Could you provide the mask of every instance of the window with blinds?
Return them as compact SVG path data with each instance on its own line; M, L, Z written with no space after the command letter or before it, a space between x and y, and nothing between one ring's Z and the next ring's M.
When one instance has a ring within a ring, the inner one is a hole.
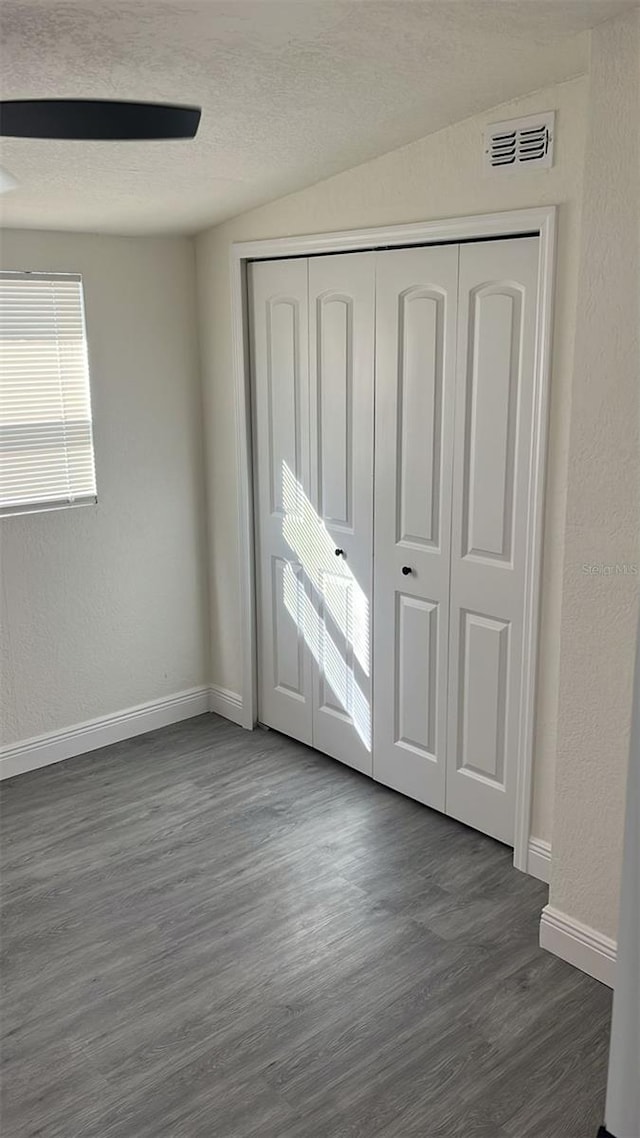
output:
M88 363L81 276L76 275L0 272L0 515L79 505L96 501L96 489Z

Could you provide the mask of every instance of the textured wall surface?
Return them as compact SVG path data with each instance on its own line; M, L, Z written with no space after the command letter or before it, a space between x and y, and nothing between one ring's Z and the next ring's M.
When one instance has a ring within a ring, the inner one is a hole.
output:
M567 521L561 630L560 702L553 852L550 904L612 937L616 935L638 590L640 503L639 406L640 387L638 230L640 214L639 151L638 147L640 15L636 13L598 28L593 34L589 118L585 161L582 240L567 504Z
M640 626L638 630L634 684L633 709L627 790L623 861L621 881L615 991L613 1002L609 1067L605 1118L607 1128L613 1135L640 1134L640 823Z
M11 231L2 236L2 268L82 272L84 280L96 453L98 505L0 520L2 587L1 635L3 743L20 741L207 682L207 624L202 457L200 439L200 398L196 346L193 245L188 239L132 239Z
M310 188L230 221L200 236L197 241L198 290L207 444L213 682L233 690L241 691L240 632L235 424L230 328L229 249L233 241L399 223L549 204L559 204L559 240L545 531L543 595L534 781L533 834L551 840L559 655L559 628L565 520L565 498L579 240L581 186L588 80L581 78L540 92L465 121ZM556 164L550 171L535 171L487 179L482 174L482 132L487 122L549 109L557 109Z

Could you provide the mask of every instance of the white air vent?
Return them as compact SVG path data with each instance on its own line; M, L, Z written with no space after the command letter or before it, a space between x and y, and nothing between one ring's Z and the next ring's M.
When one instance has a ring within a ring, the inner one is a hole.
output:
M495 174L508 171L523 171L528 168L550 168L553 164L553 149L555 112L553 111L518 119L514 119L492 124L486 128L484 136L484 174Z

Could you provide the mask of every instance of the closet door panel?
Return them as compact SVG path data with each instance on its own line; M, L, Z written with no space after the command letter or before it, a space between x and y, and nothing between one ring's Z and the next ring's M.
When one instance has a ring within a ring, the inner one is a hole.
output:
M313 746L371 775L371 619L373 500L373 371L375 254L363 253L309 259L309 322L311 503L304 543L311 589L314 667Z
M395 475L398 501L397 538L402 542L438 548L441 510L442 392L443 379L442 342L445 314L445 297L441 291L414 288L398 297L398 346L401 353L397 381L398 448Z
M427 601L396 591L396 608L395 621L396 633L395 680L394 690L404 697L397 701L395 733L396 741L422 759L430 759L436 752L436 704L437 684L438 606Z
M376 277L376 443L374 631L374 778L442 811L445 804L445 771L452 448L458 246L444 246L377 253Z
M538 256L537 237L464 245L460 251L460 297L456 408L451 580L451 632L448 759L446 813L509 844L513 844L522 682L522 658L527 492L530 474Z
M308 300L307 261L297 260L255 263L249 266L249 284L254 405L256 531L258 603L258 673L259 717L262 722L309 744L312 740L311 652L309 646L311 619L310 589L305 565L304 542L308 511L309 463L308 350Z

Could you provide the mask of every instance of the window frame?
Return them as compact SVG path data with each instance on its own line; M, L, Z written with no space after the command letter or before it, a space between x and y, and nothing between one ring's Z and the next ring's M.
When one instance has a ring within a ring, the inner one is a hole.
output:
M50 270L22 270L0 269L0 280L20 280L77 282L79 284L80 314L83 336L84 356L86 372L86 393L89 415L89 423L94 492L68 498L57 498L18 502L12 505L0 505L0 521L5 518L98 505L96 457L93 406L91 378L84 283L83 275L79 272L65 272ZM1 403L0 401L0 427L2 423ZM0 449L0 463L2 460L2 453Z

